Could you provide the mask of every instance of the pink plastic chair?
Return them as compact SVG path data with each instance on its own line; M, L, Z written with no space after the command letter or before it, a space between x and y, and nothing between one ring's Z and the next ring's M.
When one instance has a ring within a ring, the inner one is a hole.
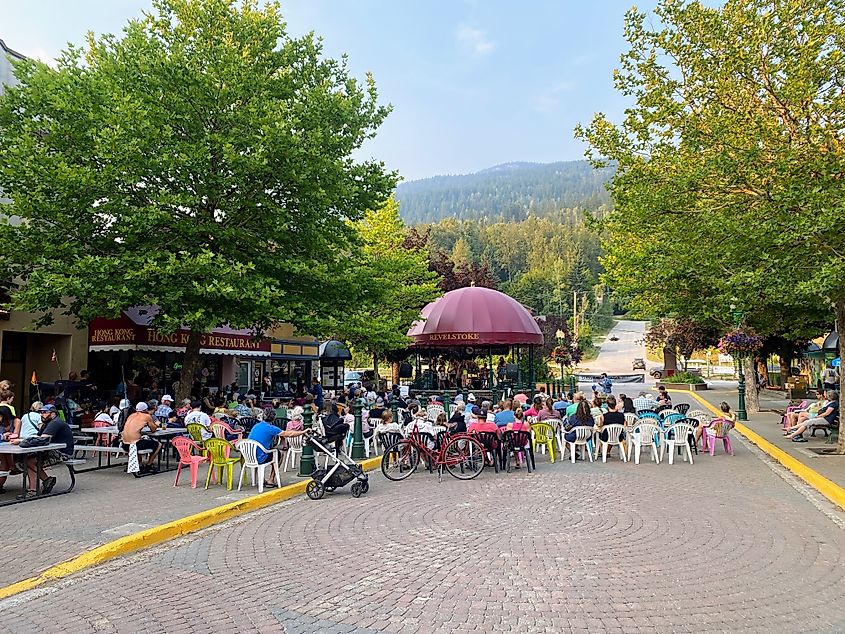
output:
M98 433L96 436L94 443L95 446L109 446L111 442L111 438L112 434ZM104 421L100 421L94 420L92 423L92 427L97 428L109 427L113 427L113 424L108 423ZM93 457L94 452L91 452Z
M804 409L809 406L809 402L806 400L802 400L800 404L792 406L788 406L784 415L782 418L782 426L785 431L789 427L788 418L788 414L795 411Z
M703 430L702 437L705 452L709 449L710 456L713 456L715 452L716 440L721 439L726 453L734 455L729 435L736 423L725 419L715 419Z
M177 468L174 486L178 486L179 475L183 466L189 466L191 474L191 487L196 489L199 465L208 461L208 459L202 448L194 441L186 437L178 437L173 439L172 445L177 451L179 455L179 462ZM197 454L192 453L195 450Z

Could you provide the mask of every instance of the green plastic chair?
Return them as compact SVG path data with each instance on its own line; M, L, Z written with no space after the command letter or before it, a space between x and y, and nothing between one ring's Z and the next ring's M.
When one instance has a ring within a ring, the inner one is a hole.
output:
M217 438L212 438L205 441L204 448L207 454L209 461L209 468L205 488L208 489L212 474L216 467L218 475L218 481L222 483L223 479L223 471L225 467L227 477L227 490L232 491L233 471L234 465L241 461L240 457L230 457L230 454L234 448L232 444L225 440Z

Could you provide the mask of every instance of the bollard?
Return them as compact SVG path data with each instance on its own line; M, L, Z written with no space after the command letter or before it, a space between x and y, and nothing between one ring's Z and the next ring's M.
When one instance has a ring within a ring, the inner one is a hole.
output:
M446 413L447 419L450 417L450 408L449 395L447 391L444 391L443 398L443 402L444 412Z
M303 442L302 451L300 459L300 464L298 476L303 477L310 477L315 468L315 460L313 450L307 442ZM312 424L313 411L310 406L306 405L303 414L303 425L304 429L312 429Z
M354 460L363 460L365 457L365 448L362 429L362 417L363 399L356 399L353 405L354 426L351 458Z

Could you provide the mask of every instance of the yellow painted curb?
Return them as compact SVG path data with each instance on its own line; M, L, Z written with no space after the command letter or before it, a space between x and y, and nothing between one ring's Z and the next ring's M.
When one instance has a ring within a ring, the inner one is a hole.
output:
M777 461L787 469L839 507L845 510L845 489L820 474L778 447L774 445L746 426L738 422L735 429L741 434L765 453ZM671 392L688 394L717 415L722 415L721 411L694 392L689 392L681 390L667 390Z
M309 479L304 479L299 482L207 510L129 535L93 548L87 552L53 566L36 576L0 588L0 599L5 599L21 592L35 588L49 581L59 579L116 558L202 529L235 517L284 501L304 492ZM380 467L381 457L366 459L361 464L365 471L370 471Z

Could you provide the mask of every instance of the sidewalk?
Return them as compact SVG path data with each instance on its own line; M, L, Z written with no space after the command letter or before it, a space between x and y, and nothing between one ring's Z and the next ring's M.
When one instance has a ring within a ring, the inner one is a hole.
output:
M808 443L795 443L782 437L781 416L774 411L762 411L757 414L750 414L748 422L743 423L750 429L809 468L815 471L845 489L845 456L831 455L820 455L813 452L811 448L830 447L820 431L814 439L807 432L804 436L808 439ZM725 401L736 411L738 400L737 390L722 387L696 393L718 408L720 402ZM764 389L760 395L760 405L763 410L779 409L784 411L789 403L784 394ZM685 398L677 391L672 397L681 401L692 401L692 398Z
M233 489L230 493L224 485L211 484L208 490L203 489L207 470L202 466L196 490L190 487L190 470L185 468L180 476L179 486L174 488L175 471L137 479L117 468L78 474L75 488L71 494L0 508L0 531L10 547L0 550L0 587L39 574L48 568L110 541L155 526L256 495L258 490L245 484L240 494L236 489L239 469L235 469ZM63 467L52 471L59 479L56 490L65 488L68 476ZM282 486L302 481L293 470L281 475ZM16 476L11 484L18 487L20 476Z

